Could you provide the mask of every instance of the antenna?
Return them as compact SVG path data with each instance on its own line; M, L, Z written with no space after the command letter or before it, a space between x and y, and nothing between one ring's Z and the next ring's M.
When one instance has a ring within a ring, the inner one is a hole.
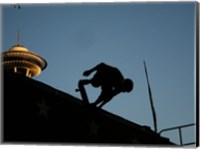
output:
M18 29L17 34L17 42L19 46L20 44L20 31Z
M17 34L17 42L19 46L20 44L20 33L18 29ZM13 6L14 10L16 8L18 10L22 9L20 8L22 7L18 4L14 4ZM17 18L17 20L18 20L18 19Z

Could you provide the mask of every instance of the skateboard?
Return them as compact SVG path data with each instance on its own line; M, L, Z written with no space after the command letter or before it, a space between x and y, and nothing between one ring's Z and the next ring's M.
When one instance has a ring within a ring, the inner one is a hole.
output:
M82 99L85 104L89 104L89 102L85 89L82 85L78 84L78 89L74 90L77 92L80 92Z

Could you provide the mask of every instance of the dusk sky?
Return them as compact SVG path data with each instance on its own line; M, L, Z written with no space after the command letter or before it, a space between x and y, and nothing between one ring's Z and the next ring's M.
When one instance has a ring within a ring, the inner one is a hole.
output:
M103 107L103 109L129 120L140 125L145 125L150 127L154 130L152 115L149 99L148 89L143 62L145 59L157 118L158 131L167 128L191 123L195 123L195 99L195 76L196 72L195 47L195 2L173 2L169 3L121 3L99 4L47 4L39 5L33 4L25 5L21 5L21 9L13 8L13 5L4 5L2 22L3 28L3 51L7 51L12 46L17 44L17 31L20 30L20 43L26 47L31 51L36 53L46 59L48 66L41 74L33 79L40 81L80 99L79 92L74 92L80 79L92 78L93 74L88 77L82 76L83 71L91 68L102 62L118 68L126 78L131 78L134 82L134 88L132 92L119 94ZM86 88L90 102L94 102L100 93L100 88L93 88L90 84ZM194 127L183 129L183 140L185 143L194 141ZM178 130L165 133L162 136L170 137L171 141L179 144Z

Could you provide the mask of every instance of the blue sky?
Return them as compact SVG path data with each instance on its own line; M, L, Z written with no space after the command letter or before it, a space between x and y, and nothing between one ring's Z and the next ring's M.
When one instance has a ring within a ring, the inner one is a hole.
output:
M22 7L19 11L10 5L4 5L3 10L3 51L7 50L13 45L17 44L17 31L20 30L20 43L32 51L45 58L48 63L47 68L38 76L33 78L72 95L80 99L79 93L75 92L78 80L86 78L82 76L83 71L91 68L101 62L104 62L120 69L124 77L131 78L134 82L134 90L130 93L121 93L103 107L106 110L138 124L149 126L154 130L151 110L143 62L145 59L147 67L157 119L158 131L166 128L195 122L195 27L195 2L185 3L168 2L168 3L120 3L116 4L112 3L108 4L65 4L21 5ZM93 88L89 84L86 88L90 102L94 102L100 93L100 89ZM194 140L194 132L193 127L183 131L183 136L186 143ZM178 132L169 132L162 135L169 137L173 141L178 142Z

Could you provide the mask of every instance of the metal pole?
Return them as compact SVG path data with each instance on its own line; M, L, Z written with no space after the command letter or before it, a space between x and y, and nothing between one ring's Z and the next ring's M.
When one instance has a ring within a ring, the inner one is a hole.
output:
M152 95L150 86L148 77L146 65L144 60L145 73L146 73L147 82L148 86L149 98L152 111L154 126L155 131L157 134L157 126L156 113L154 108Z
M183 144L182 137L181 128L180 127L178 128L179 132L180 143L181 147Z
M19 46L20 44L20 31L18 31L17 34L17 42Z

